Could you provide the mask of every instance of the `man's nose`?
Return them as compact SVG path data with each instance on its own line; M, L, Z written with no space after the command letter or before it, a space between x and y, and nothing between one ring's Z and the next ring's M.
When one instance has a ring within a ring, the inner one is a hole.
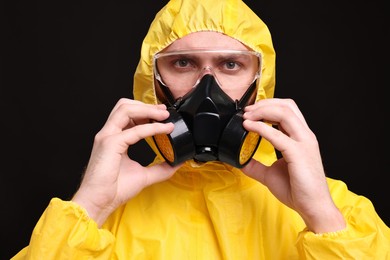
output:
M199 76L202 77L205 75L210 74L215 76L213 69L211 66L205 66L201 71Z

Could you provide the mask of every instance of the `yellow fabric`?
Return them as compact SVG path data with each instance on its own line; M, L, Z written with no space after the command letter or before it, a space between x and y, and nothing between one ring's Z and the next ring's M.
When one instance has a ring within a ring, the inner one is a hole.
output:
M304 223L298 214L278 201L264 186L243 174L240 170L221 163L210 162L196 168L187 162L170 180L150 186L111 215L100 230L84 210L74 203L53 198L34 230L30 244L16 255L12 260L27 259L127 259L175 259L224 259L228 260L255 259L376 259L390 259L390 230L376 213L370 201L349 191L343 182L328 179L330 190L335 201L348 222L348 227L343 231L318 235L306 230ZM208 30L222 32L242 42L263 55L262 75L258 87L257 99L273 97L275 81L275 56L269 32L266 26L243 2L236 0L219 1L213 0L188 1L174 0L158 13L143 43L141 57L134 79L134 98L150 103L157 103L153 83L152 56L177 39L195 31ZM276 159L273 146L263 140L254 158L269 165ZM155 162L163 160L158 155Z
M154 259L224 259L228 260L247 259L270 259L274 260L297 259L345 259L386 260L390 259L390 230L377 215L370 201L349 191L343 182L327 179L336 204L341 210L348 222L348 228L338 232L319 235L307 231L300 217L293 211L277 201L264 186L244 175L239 170L226 168L221 164L217 168L213 165L206 166L200 173L185 165L171 180L149 187L111 215L102 228L98 229L95 223L89 219L84 210L74 203L53 198L34 230L30 245L19 252L12 260L31 259L37 260L88 259Z

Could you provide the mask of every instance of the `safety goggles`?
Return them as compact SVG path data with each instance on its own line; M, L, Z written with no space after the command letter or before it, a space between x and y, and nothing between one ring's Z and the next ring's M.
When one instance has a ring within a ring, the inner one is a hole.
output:
M161 52L154 55L153 64L156 79L165 86L186 89L190 89L197 85L201 78L206 74L212 74L215 78L220 87L228 89L240 86L250 86L256 79L260 77L261 67L261 54L255 51L243 50L210 50L199 49L195 50L185 50L165 52Z

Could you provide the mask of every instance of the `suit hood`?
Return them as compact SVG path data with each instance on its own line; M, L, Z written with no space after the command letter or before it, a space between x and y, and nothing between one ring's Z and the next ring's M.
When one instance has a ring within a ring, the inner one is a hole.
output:
M261 77L257 82L257 91L256 100L268 98L272 98L274 94L275 80L275 54L270 33L266 25L243 1L237 0L221 0L217 1L205 0L171 0L156 14L143 41L141 49L140 59L135 72L133 86L133 98L150 104L158 104L154 82L153 59L154 55L161 51L175 41L191 33L203 31L212 31L222 33L239 41L248 47L257 52L261 53L262 57ZM254 156L254 158L263 163L270 164L276 159L274 148L268 141L263 138ZM163 160L151 137L145 139L158 156L158 161Z

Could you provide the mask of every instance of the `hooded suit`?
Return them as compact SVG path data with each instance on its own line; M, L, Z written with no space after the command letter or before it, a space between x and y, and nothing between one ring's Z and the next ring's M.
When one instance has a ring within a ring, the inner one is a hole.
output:
M53 198L35 228L29 245L17 254L13 259L184 259L380 259L390 259L390 230L379 217L370 201L349 191L343 182L327 178L332 197L347 221L347 229L337 232L318 235L308 231L301 217L294 211L277 200L265 186L243 174L240 170L219 162L209 162L201 166L194 166L191 162L187 162L168 180L148 187L113 213L100 229L88 216L84 209L72 202ZM134 77L134 98L150 104L158 104L154 81L153 56L176 40L193 32L204 31L220 32L237 40L262 55L261 77L257 82L257 100L273 97L275 84L275 54L269 30L263 22L244 2L237 0L172 0L157 13L142 44L141 55ZM276 160L275 150L270 143L263 139L253 158L268 166ZM151 138L146 139L156 154L154 164L163 160Z

